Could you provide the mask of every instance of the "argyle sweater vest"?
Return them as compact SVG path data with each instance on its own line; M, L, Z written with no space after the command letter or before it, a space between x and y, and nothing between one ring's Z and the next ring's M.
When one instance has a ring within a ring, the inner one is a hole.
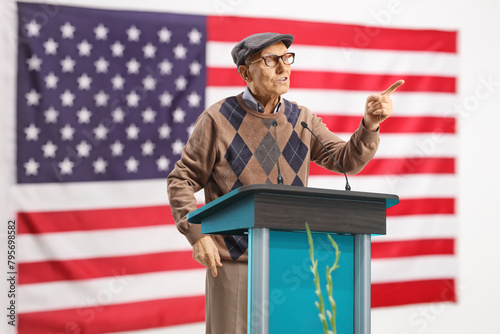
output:
M179 160L166 180L170 206L178 229L192 245L203 236L199 225L187 223L186 214L196 209L195 193L204 188L206 204L243 185L273 183L277 181L276 140L279 148L279 164L285 185L307 186L310 161L323 167L340 173L336 165L312 135L300 125L305 121L342 166L347 173L352 174L359 172L375 154L379 143L379 132L368 132L361 124L347 142L330 132L321 119L302 106L284 99L280 110L273 114L263 114L248 108L240 94L220 101L205 110L199 118ZM221 258L242 261L247 261L247 236L218 236L212 236L218 248ZM277 122L275 139L273 121Z

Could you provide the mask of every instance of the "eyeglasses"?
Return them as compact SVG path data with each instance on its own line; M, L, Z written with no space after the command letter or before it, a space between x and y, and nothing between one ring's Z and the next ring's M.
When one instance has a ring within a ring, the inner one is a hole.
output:
M280 56L276 55L268 55L261 57L258 59L248 63L248 64L252 64L257 62L263 59L266 66L269 67L274 67L278 65L279 61L279 59L281 59L285 65L290 65L294 63L295 55L295 53L286 53Z

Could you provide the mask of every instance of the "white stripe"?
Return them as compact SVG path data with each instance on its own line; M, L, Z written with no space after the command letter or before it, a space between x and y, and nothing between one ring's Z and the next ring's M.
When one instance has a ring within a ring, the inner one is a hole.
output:
M387 219L387 234L382 236L377 236L372 239L372 243L382 242L412 240L431 239L452 239L456 237L458 233L457 229L458 225L458 220L456 215L417 215L413 216L389 217Z
M81 308L105 305L118 304L159 299L204 295L204 284L206 269L161 272L136 275L121 275L118 270L117 276L95 279L32 284L18 286L19 296L18 303L19 313L55 310L70 308Z
M101 182L57 183L25 184L12 186L9 193L9 198L16 211L45 211L68 210L98 209L107 208L123 208L147 206L169 205L166 189L167 185L165 178L158 180L148 180ZM204 193L201 191L196 194L197 202L201 204L204 200Z
M458 72L458 58L457 54L438 52L379 50L361 49L293 44L288 51L296 53L296 59L292 67L292 75L294 70L345 72L369 74L433 75L438 76L456 76ZM207 67L236 68L230 56L232 49L236 42L207 42Z
M291 88L283 97L291 101L294 101L308 108L315 114L332 114L349 115L362 117L364 113L364 107L367 97L374 92L340 90L300 89ZM450 93L398 92L390 96L394 106L394 115L403 116L425 116L448 117L456 117L460 111L458 110L459 104L456 94ZM207 87L206 94L206 108L217 102L225 98L239 94L243 91L244 86L239 87ZM386 87L381 87L382 91Z
M12 186L10 194L11 201L16 204L16 211L41 211L78 210L108 208L119 208L162 205L167 205L166 182L162 180L147 181L90 182L59 184L31 184ZM415 159L415 163L419 163L421 157L456 157L457 139L455 135L417 135L392 135L382 134L380 146L375 158L401 158L406 157ZM406 179L419 176L407 175L377 175L370 183L370 189L380 189L385 184L397 184ZM203 203L205 194L201 191L196 194L198 203ZM328 177L329 184L337 184L336 178L337 174L332 173L332 178ZM341 138L348 139L349 135L340 133ZM361 176L349 176L355 182L360 182L355 179ZM311 176L311 182L319 176ZM426 183L430 185L432 189L436 188L432 184ZM362 185L353 189L362 189ZM439 177L438 174L430 177ZM411 168L405 164L405 168ZM326 187L320 184L320 188Z
M455 134L429 133L417 134L385 134L382 127L380 137L380 144L375 156L375 158L413 158L407 163L417 165L421 163L423 159L431 157L452 158L458 156L458 136ZM341 138L347 141L351 137L352 133L335 133ZM405 166L410 170L412 166Z
M163 226L161 227L149 227L122 229L116 229L109 231L63 232L36 235L23 234L18 236L18 241L22 248L19 257L19 263L58 260L69 260L111 256L123 256L172 251L190 251L191 247L184 237L177 230L174 226ZM374 238L372 242L382 242L415 239L448 238L455 238L457 225L455 215L424 215L420 216L387 217L387 235ZM88 247L89 243L93 247Z
M205 323L194 323L192 324L166 327L149 329L133 331L120 332L106 333L107 334L196 334L205 333Z
M349 182L353 191L393 194L398 195L401 199L408 198L412 199L417 198L454 198L457 193L457 179L456 175L444 174L435 175L431 174L418 174L413 175L389 176L349 176ZM328 189L344 189L345 180L343 175L332 173L332 176L311 176L309 179L309 187Z
M441 279L448 279L456 277L457 273L457 258L453 255L442 255L438 256L434 255L432 256L425 256L409 257L385 259L376 259L371 261L372 277L371 283L383 283L422 280Z
M456 134L443 134L439 133L427 134L386 134L382 133L380 136L380 145L376 155L377 158L393 158L402 157L415 158L416 165L422 161L418 158L439 157L456 157L458 154L458 138Z
M207 86L205 93L205 108L209 107L213 104L219 101L231 96L235 96L243 92L245 86L223 87L213 87Z
M18 234L19 252L18 262L33 262L55 260L67 260L103 257L124 256L162 252L191 250L191 247L185 237L179 232L175 226L149 226L134 228L88 231L66 232L39 234Z

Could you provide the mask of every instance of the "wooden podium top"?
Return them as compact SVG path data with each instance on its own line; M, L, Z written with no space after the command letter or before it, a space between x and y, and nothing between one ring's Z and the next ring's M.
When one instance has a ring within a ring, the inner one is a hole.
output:
M202 233L221 233L228 234L238 232L253 227L267 227L272 229L289 230L303 230L307 221L312 231L358 234L386 234L386 217L385 213L386 209L399 203L399 196L387 194L325 189L280 185L257 184L240 187L194 211L188 215L188 221L192 223L202 223Z

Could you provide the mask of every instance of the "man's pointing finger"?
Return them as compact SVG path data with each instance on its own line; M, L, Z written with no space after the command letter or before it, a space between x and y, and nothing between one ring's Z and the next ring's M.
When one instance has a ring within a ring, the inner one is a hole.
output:
M399 87L405 83L405 81L403 80L399 80L397 81L391 85L391 86L381 93L381 95L385 95L388 96L392 93Z

